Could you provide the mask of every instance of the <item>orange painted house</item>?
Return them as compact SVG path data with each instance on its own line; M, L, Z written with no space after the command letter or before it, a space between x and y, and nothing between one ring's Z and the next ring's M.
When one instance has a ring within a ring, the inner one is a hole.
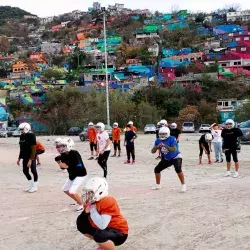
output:
M12 66L12 72L21 72L28 71L28 67L27 63L25 63L21 61L19 61L15 62Z

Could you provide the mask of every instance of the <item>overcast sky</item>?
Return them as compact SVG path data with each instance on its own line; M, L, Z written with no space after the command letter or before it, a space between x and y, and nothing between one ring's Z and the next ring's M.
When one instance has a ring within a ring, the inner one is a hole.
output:
M99 1L104 7L110 4L119 3L125 3L125 7L135 9L137 8L142 9L146 8L154 11L157 10L167 12L171 10L171 6L178 5L179 9L187 9L193 11L204 11L208 12L216 9L225 7L226 5L239 4L241 7L241 9L250 9L250 0L206 0L208 1L202 0L119 0L115 1L111 0L101 0ZM19 7L27 11L37 15L41 17L51 16L73 11L74 10L87 10L91 5L92 7L93 0L29 0L0 0L0 5L7 5Z

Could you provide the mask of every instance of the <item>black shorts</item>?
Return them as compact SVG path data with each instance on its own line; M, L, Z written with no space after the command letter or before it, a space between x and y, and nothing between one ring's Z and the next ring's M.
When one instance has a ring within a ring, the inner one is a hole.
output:
M225 150L226 161L229 162L231 162L231 154L233 158L233 160L236 164L238 161L237 150L235 149L231 149L229 150Z
M202 156L203 154L204 149L203 148L199 142L199 146L200 152L199 156ZM205 148L208 154L209 156L210 154L210 150L208 145L204 145Z
M37 150L36 153L36 155L39 155L44 153L46 151L44 150Z
M120 144L120 140L116 141L114 141L114 150L119 150L120 152L121 149Z
M104 243L110 240L111 241L116 245L114 246L119 246L123 244L127 240L128 236L127 234L123 234L117 230L111 228L107 228L103 230L97 229L93 227L92 226L89 220L89 215L84 212L82 212L82 214L78 216L77 220L76 222L78 231L79 231L83 234L88 234L92 236L95 242L100 243Z
M97 144L93 142L90 142L90 150L92 151L96 150L94 151L97 151Z
M182 158L175 158L177 159L168 160L170 161L163 159L162 159L156 167L155 166L154 173L159 173L165 169L169 167L174 166L176 173L178 174L182 172Z

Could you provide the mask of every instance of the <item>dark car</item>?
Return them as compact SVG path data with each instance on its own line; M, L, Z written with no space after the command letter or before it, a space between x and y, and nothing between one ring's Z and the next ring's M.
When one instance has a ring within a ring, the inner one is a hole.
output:
M85 141L89 139L88 136L88 128L85 127L84 131L79 134L80 139L81 141ZM109 135L111 141L112 139L112 127L108 125L105 125L105 131L107 131Z
M242 138L241 136L241 141L244 142L250 142L250 136L245 133L250 132L250 120L243 122L239 125L239 127L241 130L243 134Z
M71 136L77 136L83 131L78 127L71 127L68 131L68 135Z

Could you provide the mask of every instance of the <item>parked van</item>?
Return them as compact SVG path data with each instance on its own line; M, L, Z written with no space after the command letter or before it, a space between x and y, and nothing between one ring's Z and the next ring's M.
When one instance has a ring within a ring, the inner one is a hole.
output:
M182 125L182 132L185 133L185 132L188 133L189 132L190 133L194 133L195 131L195 127L193 122L184 122Z

